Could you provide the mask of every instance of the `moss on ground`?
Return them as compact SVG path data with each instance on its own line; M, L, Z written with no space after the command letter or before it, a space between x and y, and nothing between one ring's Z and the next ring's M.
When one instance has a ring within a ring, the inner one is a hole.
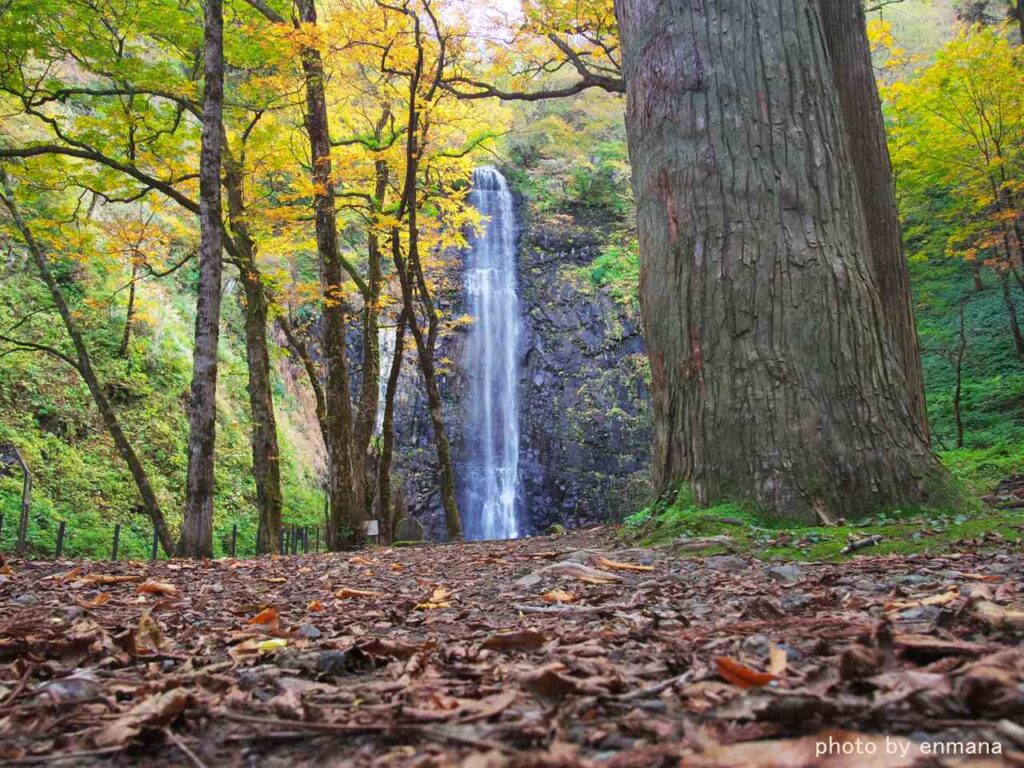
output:
M732 552L752 555L769 560L809 560L836 561L859 554L871 555L955 552L965 547L995 546L1009 540L1020 544L1024 536L1024 510L977 509L966 511L931 510L896 510L853 523L830 526L809 526L790 523L765 523L740 503L730 502L704 508L695 505L687 489L682 489L672 498L662 500L628 518L620 534L626 541L646 546L670 544L678 540L728 536L729 543L717 543L695 550L687 550L685 554L702 556ZM840 554L851 538L859 539L874 535L882 535L882 542L846 555Z

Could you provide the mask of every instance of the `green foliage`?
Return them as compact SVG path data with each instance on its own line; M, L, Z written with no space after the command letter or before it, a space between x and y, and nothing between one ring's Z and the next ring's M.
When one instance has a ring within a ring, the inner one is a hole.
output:
M683 486L675 494L667 494L657 502L627 519L623 534L626 539L646 545L669 545L676 541L712 537L727 537L698 550L686 549L686 554L703 556L731 552L749 554L768 560L839 560L855 556L841 551L852 540L874 535L883 536L879 544L861 552L877 555L893 553L906 554L921 552L956 552L967 542L977 546L994 545L1004 540L1020 541L1024 520L1024 511L938 510L891 510L855 524L841 524L833 526L797 526L780 522L766 524L742 504L728 502L705 508L695 505L689 488Z
M152 531L148 518L140 508L135 485L117 453L82 381L67 364L34 351L5 354L0 365L0 442L14 442L32 470L34 482L28 539L31 553L53 555L59 521L67 522L64 550L67 556L109 557L114 524L121 523L120 551L125 558L144 559L149 557ZM88 341L98 370L126 430L148 468L160 502L172 528L180 522L186 466L187 417L185 408L191 371L192 275L184 270L177 278L139 283L139 299L146 308L126 358L118 356L124 320L124 294L118 294L109 313L87 325ZM238 524L238 553L254 554L257 521L251 467L246 368L243 351L240 309L226 296L218 411L215 525L215 552L228 553L232 526ZM286 525L322 525L323 497L309 461L291 446L285 436L304 429L305 415L280 381L279 419L282 429L282 473ZM0 327L9 328L31 308L47 308L34 273L9 269L0 281ZM85 305L111 295L124 275L106 274L89 263L78 268L77 291L68 291L85 323L97 315ZM11 550L16 539L21 493L21 473L17 469L0 477L0 510L4 515L2 550ZM19 328L20 333L64 349L63 328L52 313L42 311Z

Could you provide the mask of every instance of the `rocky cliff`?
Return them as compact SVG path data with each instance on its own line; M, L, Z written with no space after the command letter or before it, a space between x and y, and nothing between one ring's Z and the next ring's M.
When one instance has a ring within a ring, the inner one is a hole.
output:
M538 532L557 522L569 528L615 519L637 509L646 499L650 430L650 412L646 382L647 363L635 307L593 283L588 267L598 255L604 239L604 227L568 217L540 220L520 201L516 208L519 220L518 273L523 326L519 346L520 442L520 514L527 532ZM423 521L429 538L444 539L444 525L437 485L429 422L411 358L399 396L396 479L402 485L408 513ZM457 477L468 471L465 438L472 426L468 421L464 359L466 330L454 330L439 346L438 358L446 360L443 382L446 421L457 462ZM462 313L465 296L449 296L448 313Z

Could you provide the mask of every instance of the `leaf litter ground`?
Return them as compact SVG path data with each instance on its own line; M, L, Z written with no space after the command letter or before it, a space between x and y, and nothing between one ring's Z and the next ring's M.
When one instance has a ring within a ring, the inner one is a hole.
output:
M859 556L839 564L769 564L738 555L694 557L666 548L622 549L605 529L554 538L374 549L359 552L245 560L134 562L10 561L0 572L0 764L215 766L458 766L469 768L604 766L1024 765L1024 605L1024 572L1019 545L940 556Z

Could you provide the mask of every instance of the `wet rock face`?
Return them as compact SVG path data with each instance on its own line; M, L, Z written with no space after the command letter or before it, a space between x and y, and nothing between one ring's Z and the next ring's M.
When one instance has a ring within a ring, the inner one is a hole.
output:
M519 204L518 291L523 318L519 343L520 481L519 515L524 533L541 532L555 522L571 528L623 518L644 504L648 491L648 465L650 449L650 409L646 378L647 365L637 311L592 283L586 268L599 254L604 237L600 227L585 227L568 219L554 223L533 222ZM396 471L404 487L407 512L423 522L428 539L445 539L444 519L437 487L435 457L429 421L415 366L415 353L410 350L398 400ZM469 418L465 375L466 330L457 330L439 342L437 358L450 361L442 381L446 422L456 462L456 479L469 470L465 437L472 428ZM465 312L465 294L446 297L448 317Z

